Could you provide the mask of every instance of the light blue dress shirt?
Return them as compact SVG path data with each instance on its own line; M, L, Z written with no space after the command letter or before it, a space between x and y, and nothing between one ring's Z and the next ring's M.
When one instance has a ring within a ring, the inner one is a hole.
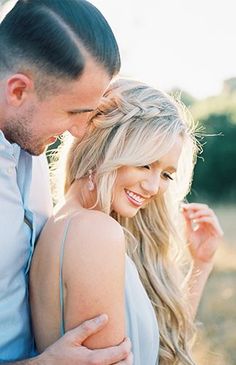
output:
M0 362L7 361L13 361L28 358L35 355L34 346L34 342L31 330L30 316L28 298L28 272L36 238L38 235L49 214L49 210L42 208L36 209L40 201L44 201L44 196L40 193L42 181L38 180L38 187L32 191L31 183L32 179L32 168L37 158L32 156L21 149L18 145L9 143L5 138L1 130L0 132L0 205L1 209L0 228ZM40 195L40 199L35 196ZM48 195L46 199L50 199Z

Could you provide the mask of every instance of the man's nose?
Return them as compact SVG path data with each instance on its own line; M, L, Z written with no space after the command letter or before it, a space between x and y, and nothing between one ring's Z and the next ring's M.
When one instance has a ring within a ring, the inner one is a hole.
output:
M88 120L89 120L88 116L85 116L85 115L75 119L77 120L75 121L70 129L68 129L69 133L71 133L71 135L77 138L82 138L84 135L87 129L88 125Z
M160 179L161 181L160 173L156 173L149 176L149 177L144 180L143 180L141 185L143 190L145 190L146 193L150 195L156 195L158 192L160 188Z

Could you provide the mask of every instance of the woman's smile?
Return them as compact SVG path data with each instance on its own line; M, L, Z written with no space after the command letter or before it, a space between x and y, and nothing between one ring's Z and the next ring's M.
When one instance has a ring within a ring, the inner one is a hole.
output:
M126 194L127 198L129 201L130 202L137 207L143 206L142 205L146 199L140 195L136 193L134 193L134 192L127 189L124 189L124 190Z

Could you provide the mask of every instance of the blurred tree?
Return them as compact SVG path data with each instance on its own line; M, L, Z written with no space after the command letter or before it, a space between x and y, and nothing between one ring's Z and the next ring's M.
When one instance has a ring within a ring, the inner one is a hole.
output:
M236 77L232 77L232 78L225 80L223 84L223 92L229 94L236 92Z
M8 0L0 0L0 6L5 4L6 3L11 1Z
M233 92L229 94L223 92L219 95L215 96L204 99L193 104L190 109L196 121L197 120L201 120L202 122L207 119L208 119L209 115L213 114L220 115L227 114L225 115L230 115L231 121L236 124L236 92Z
M213 98L209 98L193 106L192 110L195 117L200 115L199 121L204 130L205 137L201 141L203 145L203 153L199 156L195 171L192 191L189 197L190 200L196 200L205 199L217 202L224 201L236 201L236 102L236 93L233 93L230 98L226 98L224 94Z
M187 107L193 106L192 105L197 102L197 98L196 100L192 95L187 92L176 87L177 88L173 88L167 93L174 96L174 98L180 99Z

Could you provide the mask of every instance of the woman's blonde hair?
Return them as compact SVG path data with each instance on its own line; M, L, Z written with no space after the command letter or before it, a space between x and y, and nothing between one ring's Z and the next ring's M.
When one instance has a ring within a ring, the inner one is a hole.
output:
M194 364L190 354L189 345L189 339L192 328L191 316L187 309L185 298L186 290L181 290L182 279L180 267L178 263L180 248L185 245L176 227L179 222L179 204L184 198L190 187L197 149L193 133L192 125L186 115L184 108L169 96L162 92L139 82L128 80L119 80L111 84L99 107L92 117L87 135L80 141L74 139L68 150L65 171L64 192L66 193L75 179L79 179L88 175L88 170L96 171L97 200L102 211L113 216L124 228L127 241L127 252L136 264L141 279L155 310L160 330L160 365L181 364L187 365ZM124 218L111 211L113 187L116 179L117 170L122 166L140 166L153 163L167 153L174 144L178 136L182 136L184 143L175 180L171 182L168 190L163 196L157 195L155 199L132 218Z

